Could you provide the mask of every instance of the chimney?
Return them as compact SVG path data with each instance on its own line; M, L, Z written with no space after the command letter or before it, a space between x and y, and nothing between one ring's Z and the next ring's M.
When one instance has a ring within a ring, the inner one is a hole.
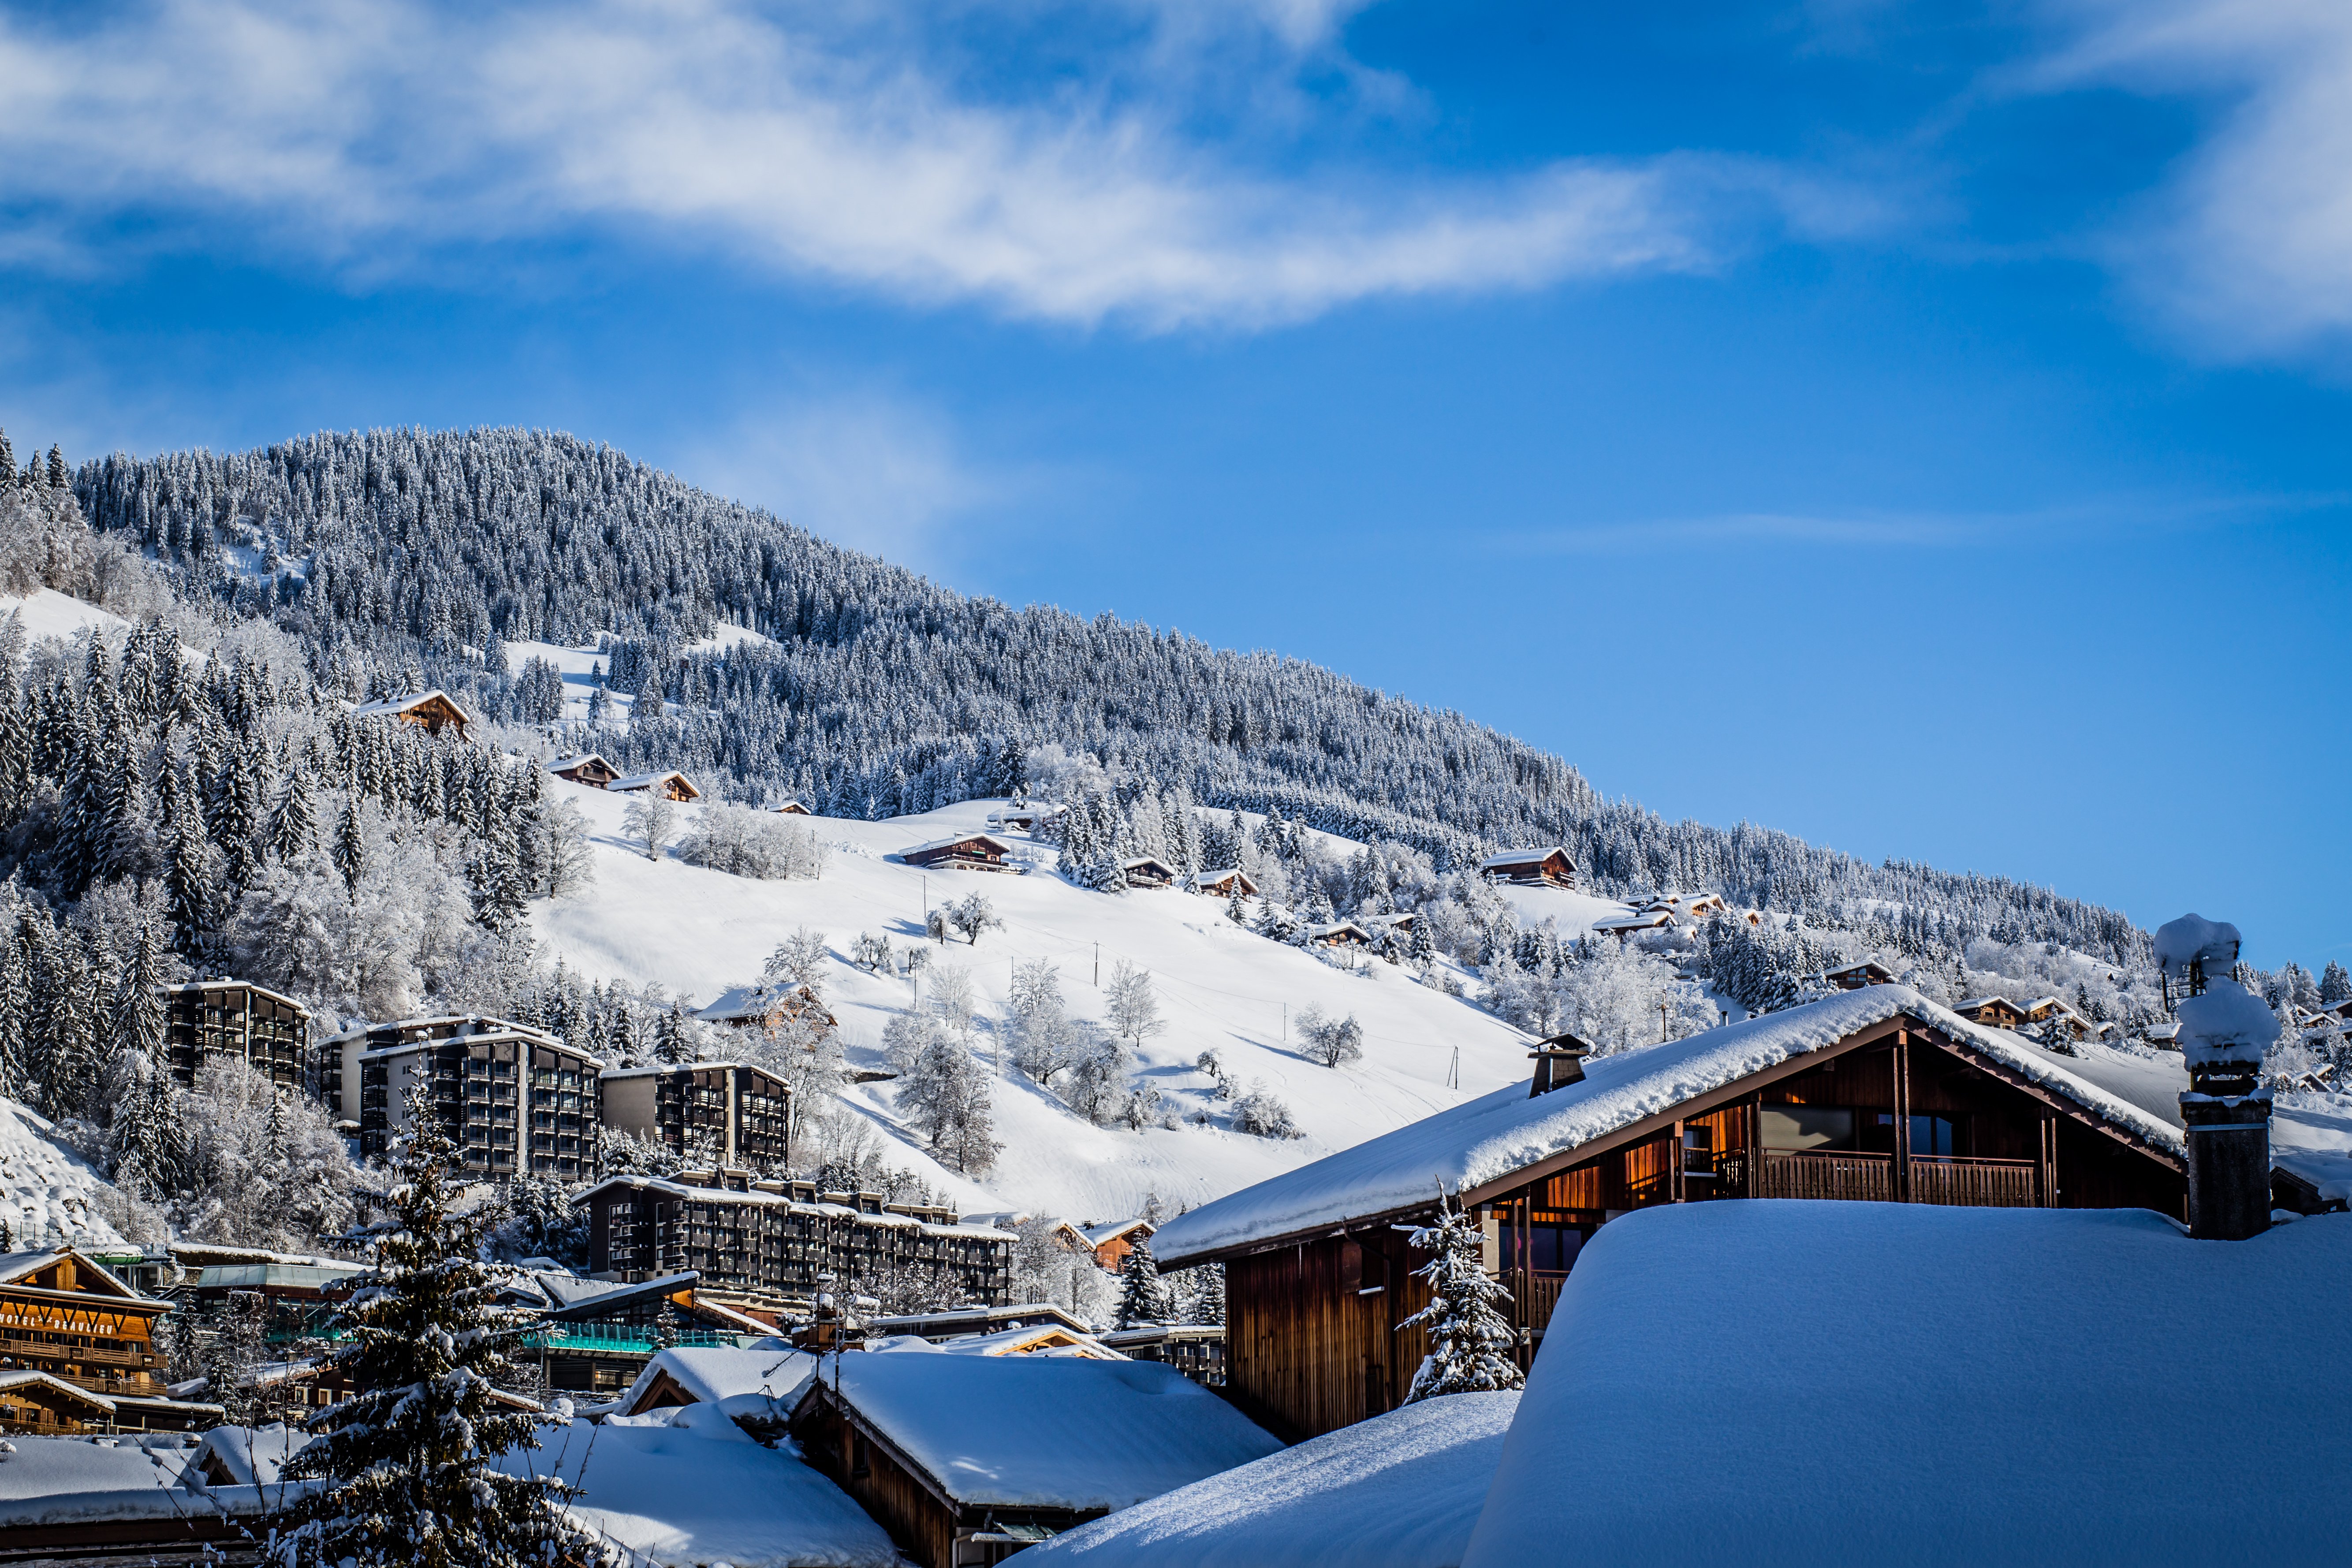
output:
M1570 1035L1564 1034L1541 1041L1529 1056L1535 1066L1530 1091L1530 1099L1580 1080L1584 1078L1581 1061L1592 1049L1588 1044Z
M2272 1110L2270 1091L2259 1084L2263 1056L2280 1033L2276 1018L2267 1005L2231 977L2242 942L2235 926L2190 914L2164 925L2156 935L2156 955L2168 993L2180 995L2175 1010L2191 1088L2179 1097L2186 1136L2189 1229L2199 1239L2246 1239L2268 1229L2272 1205L2268 1129Z

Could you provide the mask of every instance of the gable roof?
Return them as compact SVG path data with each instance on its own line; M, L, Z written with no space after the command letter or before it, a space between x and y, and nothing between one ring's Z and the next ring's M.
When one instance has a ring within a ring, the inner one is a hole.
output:
M983 843L1000 853L1009 853L1012 846L986 833L967 833L925 842L909 847L899 852L902 859L919 854L940 851L967 843Z
M1953 1005L1952 1011L1961 1014L1972 1012L1997 1004L2021 1015L2026 1011L2023 1007L1998 993L1985 995L1965 999Z
M90 1293L112 1295L166 1310L171 1303L146 1298L79 1248L68 1247L58 1249L0 1254L0 1284L14 1285L68 1257L74 1261L78 1275L93 1276L104 1285L104 1289Z
M1123 1508L1276 1451L1283 1446L1223 1400L1161 1363L1072 1357L872 1353L837 1357L810 1389L810 1399L838 1391L842 1403L909 1464L935 1494L958 1506L1089 1510Z
M1106 1243L1141 1228L1147 1237L1155 1233L1157 1227L1142 1218L1139 1217L1120 1222L1111 1223L1087 1227L1076 1227L1090 1247L1098 1247Z
M559 758L546 763L549 773L558 773L577 768L592 762L602 764L609 769L613 765L599 753L590 752Z
M352 710L353 716L397 715L437 700L445 704L456 713L461 723L471 724L474 717L439 689L430 689L355 705Z
M698 795L700 793L688 777L679 770L668 769L614 778L607 787L614 792L626 792L643 788L648 788L675 778L689 791Z
M817 1367L818 1357L773 1339L765 1345L741 1348L679 1346L659 1351L649 1360L617 1403L623 1414L635 1414L665 1378L694 1402L716 1404L730 1413L783 1417L800 1399Z
M2329 1484L2279 1485L2278 1478L2352 1475L2352 1427L2340 1419L2338 1391L2352 1380L2352 1338L2340 1331L2352 1282L2352 1215L2305 1217L2241 1242L2198 1241L2155 1212L1758 1200L1645 1208L1601 1228L1579 1257L1535 1363L1462 1568L1733 1560L1759 1568L2083 1563L2336 1563L2352 1529L2352 1493ZM1867 1397L1835 1400L1835 1442L1788 1443L1791 1415L1821 1406L1823 1359L1870 1368ZM1708 1440L1704 1466L1663 1466L1702 1410ZM2202 1457L2192 1484L2157 1484Z
M47 1394L63 1395L103 1412L111 1413L117 1408L113 1399L60 1379L46 1372L30 1369L0 1372L0 1390L31 1386Z
M1172 880L1178 874L1175 868L1160 858L1153 856L1143 856L1122 860L1119 864L1122 870L1133 870L1148 867L1155 867Z
M1209 1254L1267 1244L1340 1224L1412 1210L1432 1204L1441 1179L1450 1192L1474 1190L1561 1155L1797 1057L1826 1050L1902 1018L1928 1026L2011 1073L2054 1093L2168 1159L2179 1160L2185 1146L2179 1127L2138 1101L2093 1080L2077 1058L2054 1057L2007 1032L1979 1026L1900 984L1866 987L1669 1042L1584 1061L1582 1079L1535 1097L1521 1081L1192 1210L1163 1225L1153 1248L1163 1268L1181 1268Z
M1516 865L1539 863L1555 856L1570 858L1564 847L1555 846L1508 851L1486 858L1480 864L1480 869L1485 870Z

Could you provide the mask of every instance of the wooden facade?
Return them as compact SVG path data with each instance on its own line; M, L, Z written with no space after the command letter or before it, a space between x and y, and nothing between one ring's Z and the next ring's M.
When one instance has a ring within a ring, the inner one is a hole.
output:
M1986 1027L2013 1030L2025 1022L2025 1009L2000 996L1969 999L1957 1005L1952 1010L1961 1016Z
M665 771L614 779L606 787L613 792L630 793L643 791L656 793L673 802L687 803L701 798L701 793L684 773L676 770Z
M1829 984L1842 990L1857 990L1870 985L1892 983L1895 978L1892 973L1874 961L1864 962L1825 972L1822 977Z
M59 1430L58 1422L80 1421L80 1429L184 1430L219 1407L184 1405L167 1397L164 1364L154 1345L154 1323L172 1303L141 1296L106 1268L70 1247L62 1251L16 1254L0 1263L0 1371L36 1373L104 1398L105 1411L95 1416L87 1404L76 1415L72 1396L36 1381L8 1390L0 1408L0 1423L24 1430Z
M1018 869L1005 860L1011 847L985 833L938 841L907 849L899 857L905 864L925 868L1010 872Z
M1046 1508L1009 1509L961 1503L942 1479L932 1476L894 1442L877 1423L844 1398L821 1375L814 1379L793 1421L792 1429L808 1462L837 1485L888 1532L900 1549L923 1568L963 1568L997 1563L1024 1548L1102 1514L1106 1510Z
M1927 1203L1969 1206L2146 1207L2184 1219L2188 1189L2180 1158L1915 1019L1900 1016L1684 1102L1461 1194L1488 1233L1488 1265L1510 1290L1522 1363L1530 1363L1579 1251L1601 1226L1636 1209L1666 1203L1772 1198ZM1295 1441L1395 1408L1424 1352L1417 1331L1395 1328L1426 1301L1398 1223L1426 1221L1430 1210L1415 1207L1225 1255L1230 1398L1264 1426Z
M208 1059L231 1057L245 1061L282 1090L301 1091L310 1088L310 1014L299 1002L250 983L224 978L158 987L164 1006L165 1058L174 1076L183 1085L192 1085L197 1069Z
M1172 886L1179 878L1175 869L1155 857L1142 857L1124 861L1120 868L1126 884L1129 889L1159 889Z
M783 815L793 815L808 816L814 815L808 806L797 799L792 799L767 808L772 812Z
M462 740L472 719L441 690L435 689L360 704L353 711L357 716L385 717L422 729L436 736L451 730Z
M561 759L549 769L553 775L570 782L602 790L606 789L622 775L600 755L592 753L583 756Z
M1575 866L1564 848L1558 847L1510 852L1489 858L1481 863L1480 872L1490 880L1502 880L1517 885L1545 885L1572 889L1575 885Z
M1258 890L1254 879L1237 867L1221 871L1203 871L1195 873L1192 879L1193 890L1200 894L1229 898L1237 890L1244 897L1255 897Z

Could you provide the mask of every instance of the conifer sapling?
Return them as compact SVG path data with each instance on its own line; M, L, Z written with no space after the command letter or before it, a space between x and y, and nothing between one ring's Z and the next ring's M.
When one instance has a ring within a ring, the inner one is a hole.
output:
M1483 1235L1466 1212L1452 1206L1440 1183L1440 1213L1437 1224L1414 1229L1410 1236L1412 1246L1433 1256L1413 1277L1427 1280L1432 1295L1428 1305L1398 1327L1423 1326L1430 1344L1403 1403L1453 1394L1522 1388L1525 1379L1513 1356L1515 1334L1502 1310L1510 1293L1483 1268Z

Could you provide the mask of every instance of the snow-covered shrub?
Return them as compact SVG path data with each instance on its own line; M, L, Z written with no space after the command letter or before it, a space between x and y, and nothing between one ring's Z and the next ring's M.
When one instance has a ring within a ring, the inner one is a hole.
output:
M812 830L792 827L790 817L730 803L712 802L702 807L692 827L680 840L677 854L687 862L732 875L757 879L814 879L822 875L827 853Z
M1311 1059L1334 1069L1362 1058L1362 1029L1352 1013L1342 1018L1327 1017L1318 1007L1310 1005L1299 1014L1297 1022L1305 1054Z
M964 936L968 943L975 946L980 936L990 929L1002 929L1003 921L995 912L990 899L975 889L943 910L948 925Z
M1145 1038L1164 1031L1168 1025L1160 1017L1150 972L1122 958L1115 963L1109 983L1104 989L1107 1011L1112 1033L1139 1047Z
M1248 1091L1234 1103L1231 1124L1235 1131L1258 1136L1285 1140L1300 1138L1304 1135L1297 1127L1287 1106L1256 1081L1253 1081Z
M1066 1016L1055 967L1042 958L1015 965L1002 1026L1015 1068L1037 1085L1050 1087L1055 1077L1070 1066L1082 1046L1078 1029Z
M849 961L856 967L878 975L894 972L893 948L886 935L871 932L862 932L853 941Z
M1691 1035L1717 1026L1720 1016L1696 984L1678 979L1673 964L1604 938L1580 944L1554 988L1559 1003L1559 1027L1578 1035L1603 1055Z
M1083 1021L1076 1026L1080 1037L1067 1068L1068 1078L1058 1092L1073 1110L1097 1125L1109 1125L1123 1115L1129 1097L1127 1079L1130 1059L1125 1042Z
M352 1221L357 1174L322 1109L306 1095L278 1090L267 1077L236 1058L215 1058L200 1067L192 1090L183 1097L183 1116L193 1141L186 1167L190 1186L175 1200L183 1233L188 1239L283 1251L315 1252L326 1238L344 1232Z
M661 790L649 788L634 792L624 814L624 831L633 842L640 846L648 858L658 858L672 832L676 816L675 805Z

